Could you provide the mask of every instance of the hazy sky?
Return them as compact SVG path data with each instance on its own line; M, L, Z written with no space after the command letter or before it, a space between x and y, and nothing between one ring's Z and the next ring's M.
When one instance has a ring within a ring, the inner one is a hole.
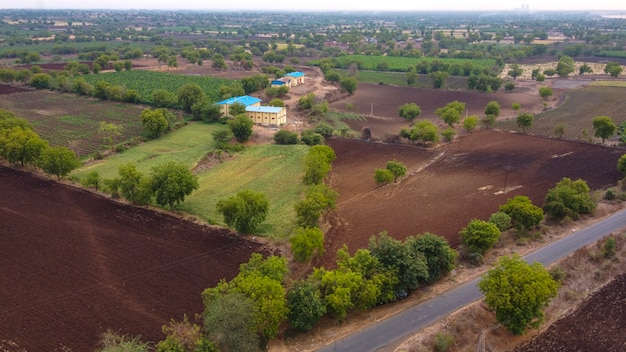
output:
M531 10L621 10L626 12L626 0L605 0L585 1L563 0L515 0L511 1L501 0L441 0L431 1L409 0L366 0L313 0L269 1L247 0L226 1L222 0L104 0L97 1L84 0L3 0L0 8L65 9L181 9L204 10L309 10L400 10L404 11L437 10L512 10L516 8L520 8L522 4L528 4Z

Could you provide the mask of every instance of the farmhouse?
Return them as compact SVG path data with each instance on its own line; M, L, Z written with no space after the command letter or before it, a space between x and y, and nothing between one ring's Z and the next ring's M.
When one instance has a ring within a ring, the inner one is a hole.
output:
M271 81L271 87L277 87L284 86L291 87L300 85L304 83L304 78L305 74L302 72L291 72L284 75L280 79L276 79Z
M249 96L245 95L247 96L242 96L234 97L215 103L215 105L220 105L220 111L223 116L229 116L229 109L232 104L238 103L244 105L245 107L260 106L261 99L254 97Z
M247 106L246 110L248 117L253 120L254 123L264 125L274 125L278 126L286 124L286 110L284 107L262 106Z

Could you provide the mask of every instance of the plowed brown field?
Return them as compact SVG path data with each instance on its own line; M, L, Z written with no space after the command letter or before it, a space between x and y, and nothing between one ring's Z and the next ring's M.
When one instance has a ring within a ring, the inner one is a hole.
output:
M511 197L525 194L537 205L542 206L545 193L564 177L585 180L592 189L602 188L617 182L622 177L616 169L617 160L624 150L577 142L559 140L491 130L481 130L465 136L454 143L427 150L410 146L394 145L345 139L332 139L327 142L335 150L337 158L333 165L331 185L339 194L338 208L330 220L330 229L327 234L327 249L321 265L332 266L338 249L346 243L351 251L366 247L371 236L386 230L392 237L400 239L425 232L431 232L445 237L454 247L460 244L458 233L473 218L485 220ZM385 167L387 160L401 160L408 168L407 175L397 183L379 187L374 180L374 169Z
M593 295L571 314L554 323L543 333L524 346L516 349L515 352L576 352L591 351L618 352L626 350L626 274L617 277Z
M232 279L238 272L239 264L246 261L253 252L266 252L263 246L234 235L229 230L212 228L158 212L118 203L89 192L0 166L0 284L0 348L14 343L20 346L9 351L94 351L101 333L109 329L122 333L141 334L144 341L158 341L162 339L161 326L172 319L181 320L185 313L192 319L194 314L202 312L201 292L204 288L216 285L221 278Z

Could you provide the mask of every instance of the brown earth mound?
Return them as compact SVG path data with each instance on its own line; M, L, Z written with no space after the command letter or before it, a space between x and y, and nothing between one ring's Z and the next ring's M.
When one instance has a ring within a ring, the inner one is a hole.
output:
M552 352L572 352L595 351L616 352L626 350L626 275L619 275L608 284L595 293L573 313L554 323L543 333L521 348L515 348L516 352L537 352L541 351Z
M529 196L535 205L542 206L546 192L564 177L585 180L592 189L602 188L617 182L622 177L616 169L617 160L625 151L618 149L583 143L544 138L491 130L481 130L462 137L456 142L427 150L415 147L342 139L332 139L327 142L336 152L337 158L333 165L331 185L339 194L337 211L330 219L326 253L319 265L333 266L337 250L346 243L351 251L367 247L369 237L385 230L390 236L401 239L424 232L431 232L445 237L455 247L461 243L458 233L473 218L485 220L510 198L519 195ZM407 175L398 182L380 187L374 181L374 169L386 167L386 161L393 159L404 162L408 168Z
M158 341L164 338L160 328L172 319L181 320L185 313L192 319L194 314L202 312L201 292L205 288L216 285L221 278L232 279L238 272L239 264L247 261L252 252L266 252L262 245L236 236L228 230L205 226L162 213L118 203L87 191L63 185L22 172L0 166L0 274L3 287L0 293L0 346L18 344L14 351L94 351L101 333L108 330L142 336L143 341Z

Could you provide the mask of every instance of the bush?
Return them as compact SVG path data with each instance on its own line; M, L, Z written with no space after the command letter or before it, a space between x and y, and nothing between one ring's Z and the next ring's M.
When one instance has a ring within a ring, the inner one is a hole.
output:
M478 253L483 254L493 247L493 246L499 239L501 232L497 226L493 223L475 219L470 221L466 227L460 231L461 238L464 245L469 253Z
M508 230L511 226L511 218L508 214L501 212L497 212L490 215L489 222L495 224L501 232Z
M297 133L286 130L278 130L274 135L274 140L276 144L287 145L299 144L298 143L299 141Z
M325 139L321 134L317 133L312 130L306 130L308 131L303 131L301 137L302 142L310 146L319 145L323 145L325 141Z

